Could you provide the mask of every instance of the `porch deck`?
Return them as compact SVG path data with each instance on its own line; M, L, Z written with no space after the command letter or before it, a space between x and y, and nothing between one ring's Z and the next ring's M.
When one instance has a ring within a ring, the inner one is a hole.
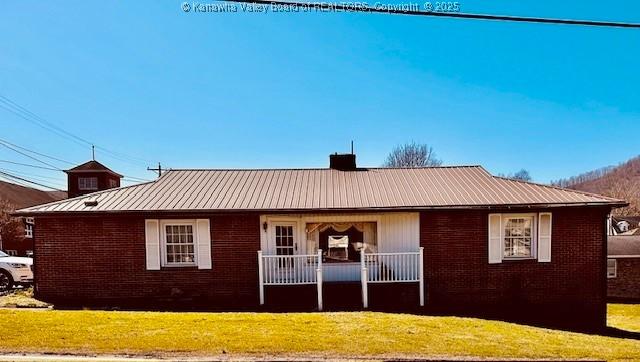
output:
M316 254L300 255L265 255L262 251L258 251L260 305L265 304L265 286L317 285L318 310L323 310L323 283L342 282L359 282L361 287L362 307L366 309L369 303L368 283L417 283L419 288L419 305L424 307L424 281L423 248L416 252L378 253L366 253L361 249L360 256L360 262L340 263L324 263L321 249Z

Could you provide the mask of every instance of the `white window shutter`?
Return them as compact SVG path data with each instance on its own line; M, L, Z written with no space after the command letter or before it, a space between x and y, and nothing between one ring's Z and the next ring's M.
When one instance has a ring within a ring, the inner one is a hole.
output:
M197 242L198 258L197 256L198 269L212 269L211 250L211 244L210 223L209 219L196 219L197 235Z
M145 220L145 234L146 256L146 270L160 270L160 245L159 220L147 219L149 220Z
M538 262L551 262L551 246L552 224L552 213L540 213L538 218L539 222L538 235Z
M488 261L490 264L501 263L503 254L502 245L502 226L501 224L502 218L501 214L489 214L488 242Z

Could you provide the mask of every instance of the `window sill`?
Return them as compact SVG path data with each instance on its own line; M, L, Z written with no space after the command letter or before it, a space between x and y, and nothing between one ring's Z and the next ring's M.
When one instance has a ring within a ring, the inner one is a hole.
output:
M537 260L537 258L535 257L503 257L502 261L516 261L533 260Z
M196 268L199 266L196 264L166 264L161 266L163 267L161 268Z

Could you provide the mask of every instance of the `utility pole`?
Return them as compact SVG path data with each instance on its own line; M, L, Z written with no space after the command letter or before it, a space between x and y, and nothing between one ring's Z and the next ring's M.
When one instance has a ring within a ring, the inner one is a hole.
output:
M158 177L160 177L162 173L162 169L161 164L162 163L158 162L158 167L156 168L151 168L147 167L148 172L149 171L153 171L158 173Z

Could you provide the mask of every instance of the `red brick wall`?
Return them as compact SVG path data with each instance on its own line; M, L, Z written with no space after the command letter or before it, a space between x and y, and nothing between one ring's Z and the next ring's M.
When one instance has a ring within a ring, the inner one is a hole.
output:
M604 326L606 312L605 238L604 231L606 208L553 208L552 262L539 264L536 260L506 261L500 264L488 264L487 253L488 211L448 210L420 212L420 242L425 251L425 274L428 307L466 313L493 309L512 312L509 318L524 318L538 314L571 321L579 320L589 326ZM208 306L257 307L257 251L260 247L260 227L258 214L211 215L212 253L213 269L173 268L157 271L147 271L145 265L144 216L36 218L36 280L38 297L51 301L62 300L80 303L93 299L149 300L153 297L180 297L206 301ZM190 215L189 219L207 217L202 215ZM413 303L416 296L407 296Z
M488 211L429 211L421 213L421 244L424 248L427 298L431 306L447 310L481 310L523 319L533 318L566 319L570 322L583 318L580 322L590 326L604 326L606 317L605 274L605 217L608 211L602 208L564 208L549 210L523 210L519 212L549 211L553 212L551 263L540 263L536 260L504 261L499 264L488 264Z
M607 296L613 299L629 299L640 300L640 258L617 258L617 277L607 279L608 292Z
M120 178L109 173L105 172L72 172L67 175L68 181L68 197L71 198L83 195L89 193L112 188L109 183L109 180L113 180L117 183L115 187L120 187ZM79 190L78 177L97 177L98 186L97 190Z
M108 299L128 301L147 300L151 297L169 297L190 298L211 302L215 305L239 307L257 304L257 251L260 247L259 234L259 215L244 214L229 216L216 216L211 218L212 254L212 270L200 270L196 268L168 268L158 271L146 271L144 216L119 217L51 218L37 218L38 232L36 236L35 262L36 266L36 284L38 296L46 300L75 304L80 304L99 299ZM188 218L204 217L192 215Z

